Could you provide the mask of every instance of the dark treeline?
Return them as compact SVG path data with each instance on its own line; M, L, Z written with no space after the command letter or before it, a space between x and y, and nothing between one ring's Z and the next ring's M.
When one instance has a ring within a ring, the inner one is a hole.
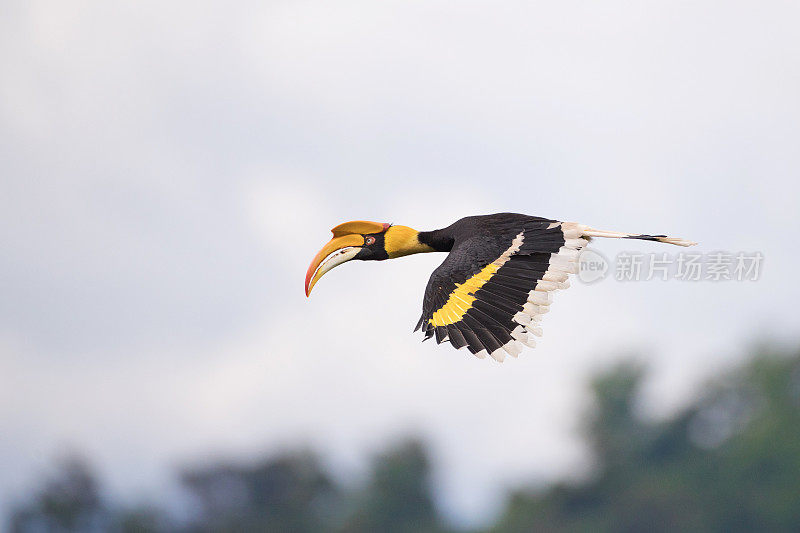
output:
M596 405L585 423L585 434L596 458L596 471L589 480L576 484L555 485L538 491L516 490L489 532L565 531L800 531L800 354L759 353L744 367L710 384L696 401L669 421L644 421L634 416L637 392L644 376L641 368L628 363L598 377L592 385ZM192 504L192 516L179 519L156 506L129 508L115 504L105 497L89 465L79 459L66 460L53 478L18 503L9 519L8 530L15 532L78 531L145 532L177 531L374 532L443 532L451 530L435 509L429 479L430 466L424 447L413 441L401 444L374 460L368 482L358 489L346 489L336 484L312 453L300 452L244 465L220 464L184 470L179 479Z

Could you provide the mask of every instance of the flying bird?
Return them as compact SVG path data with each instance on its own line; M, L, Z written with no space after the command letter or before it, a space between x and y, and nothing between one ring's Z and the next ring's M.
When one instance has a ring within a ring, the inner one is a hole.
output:
M497 361L503 361L507 353L515 357L522 351L522 345L535 346L534 336L541 336L541 316L548 312L554 291L567 288L569 274L578 272L578 255L592 237L635 239L661 242L681 246L692 246L694 242L664 235L649 235L598 230L582 224L512 213L464 217L446 228L430 231L418 231L406 226L355 220L332 228L333 237L312 260L305 278L306 297L321 277L335 267L351 260L386 260L417 253L444 252L449 253L443 262L432 274L425 290L421 316L414 331L422 330L425 340L434 337L439 344L448 340L457 350L464 347L481 359L488 354Z

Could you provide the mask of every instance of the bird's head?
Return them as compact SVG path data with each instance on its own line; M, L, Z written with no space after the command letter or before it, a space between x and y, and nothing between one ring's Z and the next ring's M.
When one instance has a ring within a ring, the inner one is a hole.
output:
M366 221L350 221L332 228L333 237L316 255L309 266L305 280L305 291L307 297L316 283L324 274L339 265L353 259L362 260L382 260L420 252L435 251L430 247L419 242L419 232L409 227Z

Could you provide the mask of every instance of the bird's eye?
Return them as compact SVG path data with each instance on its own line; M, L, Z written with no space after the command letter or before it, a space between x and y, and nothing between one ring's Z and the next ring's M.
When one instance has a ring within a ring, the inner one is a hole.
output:
M367 245L371 245L375 243L375 239L376 240L374 236L367 236L365 239L365 244Z

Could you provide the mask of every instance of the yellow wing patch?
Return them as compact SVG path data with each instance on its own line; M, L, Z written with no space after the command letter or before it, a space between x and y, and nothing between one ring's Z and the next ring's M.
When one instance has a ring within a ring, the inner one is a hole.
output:
M471 307L476 298L472 295L485 284L497 271L501 265L493 263L490 263L479 272L471 277L462 284L456 283L456 289L450 293L448 300L443 306L433 313L432 318L428 321L434 326L443 326L460 321L466 313Z

